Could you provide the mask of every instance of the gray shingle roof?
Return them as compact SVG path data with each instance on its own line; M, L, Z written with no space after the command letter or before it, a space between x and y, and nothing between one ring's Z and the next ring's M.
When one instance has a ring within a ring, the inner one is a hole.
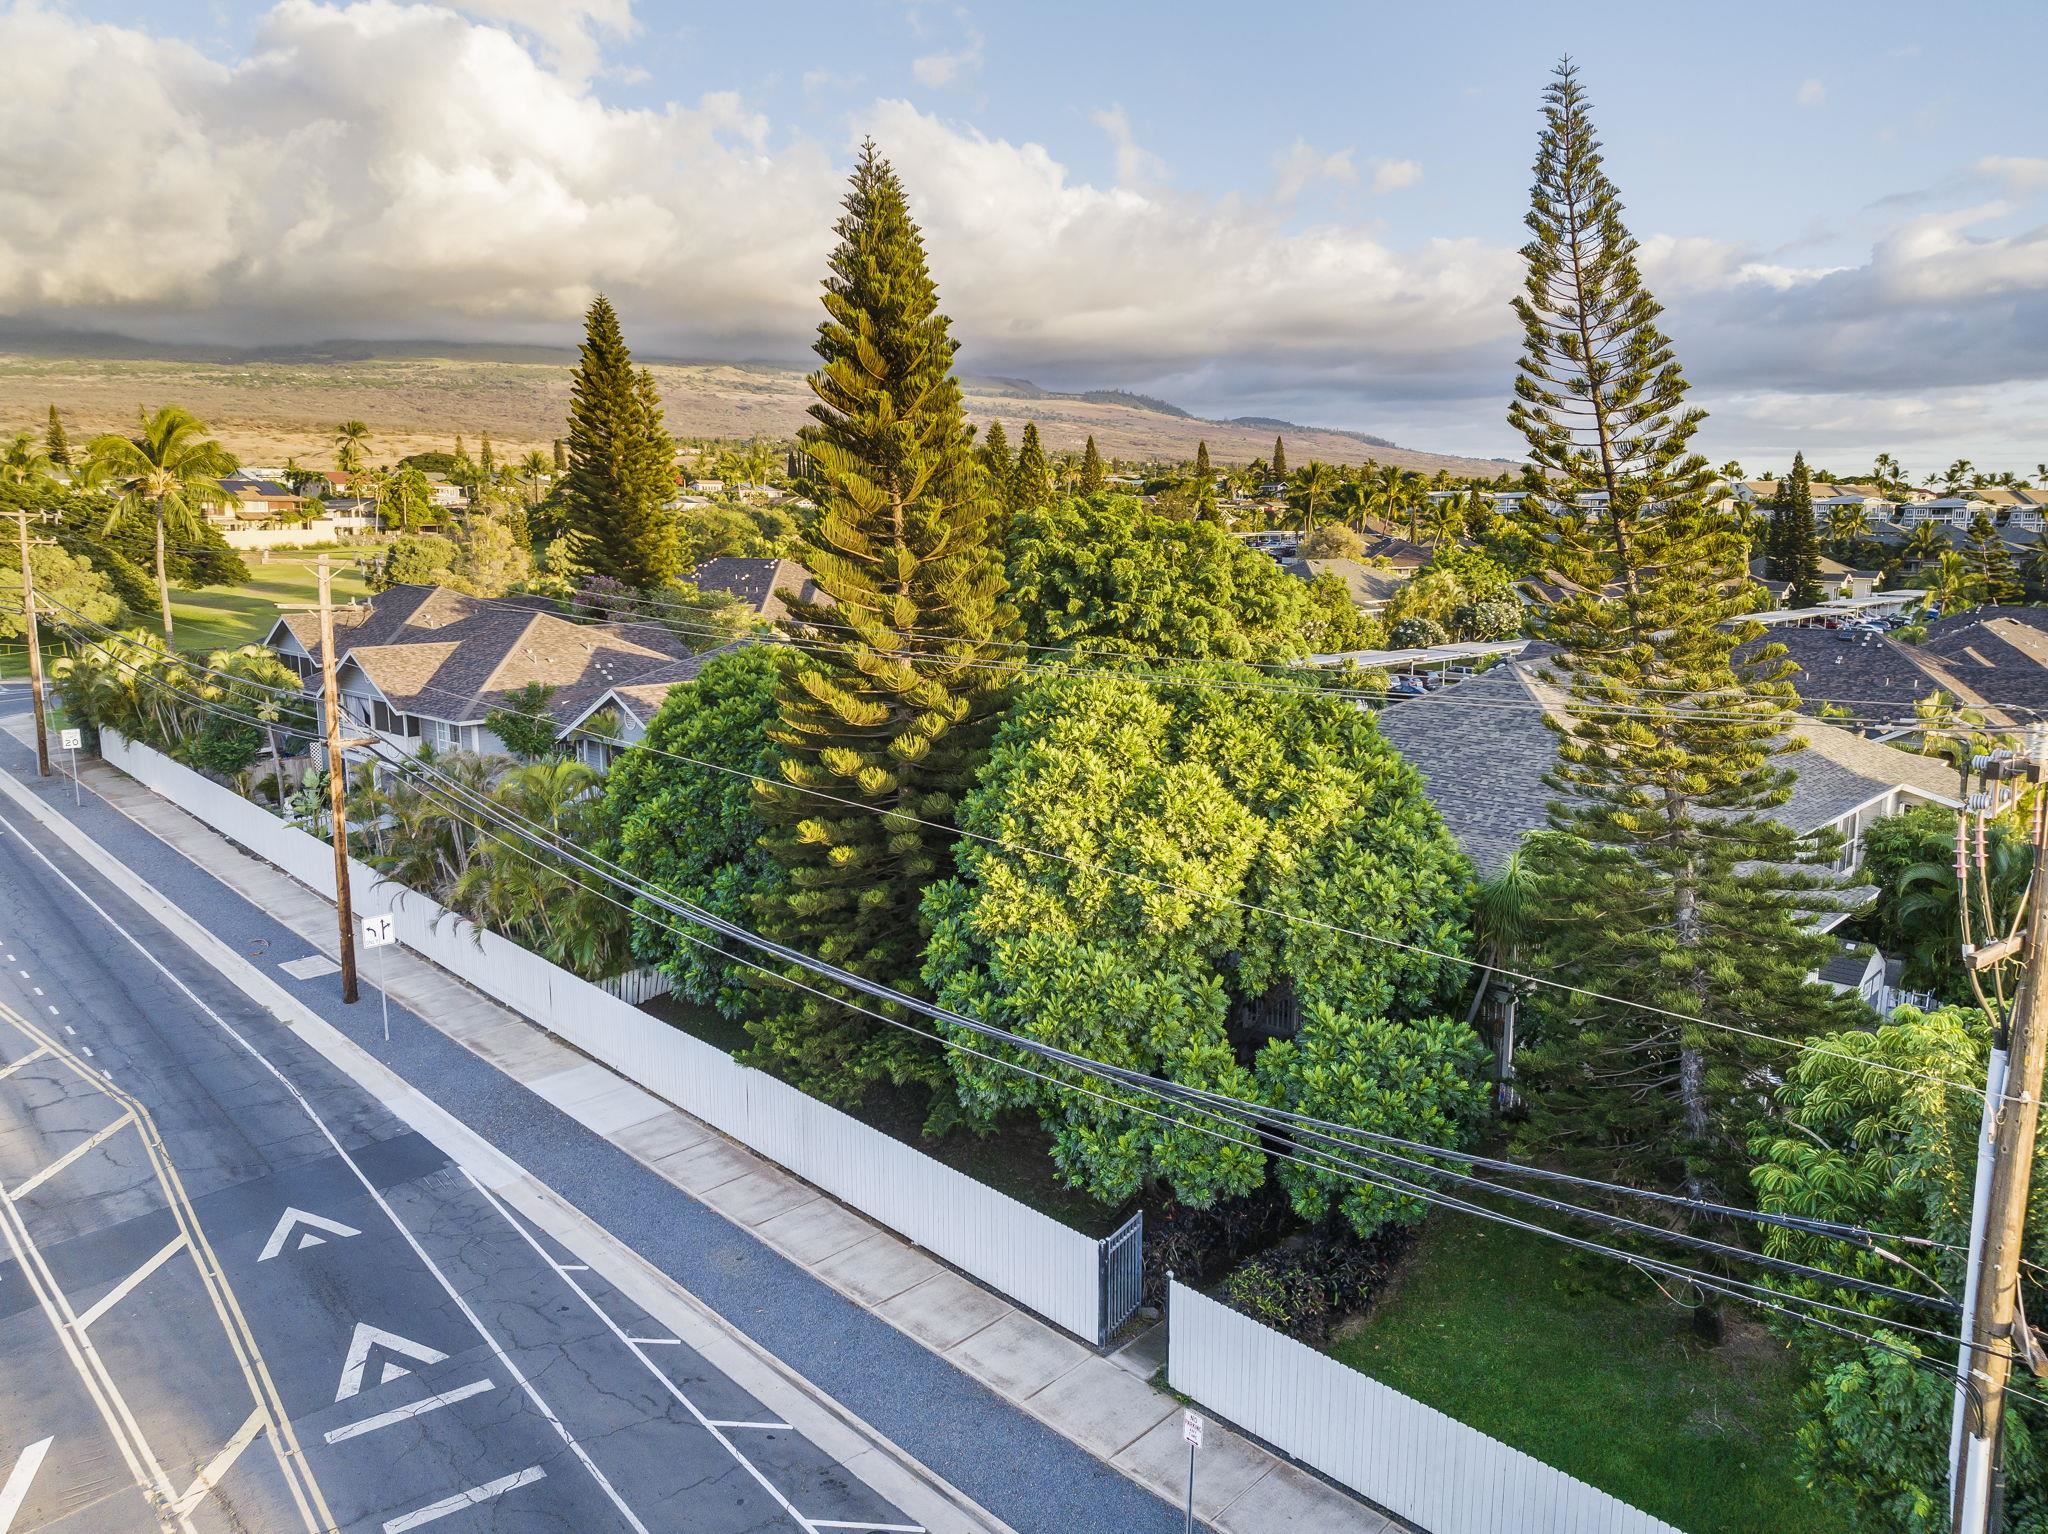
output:
M1498 870L1527 834L1548 826L1548 805L1560 796L1543 781L1557 759L1557 737L1544 721L1560 702L1553 688L1542 682L1536 666L1523 662L1503 666L1428 696L1388 703L1379 714L1379 730L1421 773L1431 800L1482 875ZM1893 788L1904 786L1923 796L1953 802L1956 794L1955 773L1941 760L1905 752L1822 722L1800 724L1801 746L1778 759L1796 775L1791 797L1774 814L1800 834L1815 831Z
M595 696L689 658L688 648L657 624L579 624L560 617L543 597L481 598L435 588L395 587L360 606L337 612L336 644L343 662L353 662L395 709L452 722L476 721L533 682L556 688L547 712L561 722L581 715ZM317 621L308 634L302 614L284 620L309 653L318 658Z
M693 570L689 579L701 590L731 595L767 621L778 622L787 616L785 598L829 606L830 599L803 565L787 559L722 556L705 561Z
M2015 708L2048 708L2048 607L1987 608L1934 621L1920 650L1937 660L1961 685L1991 704Z

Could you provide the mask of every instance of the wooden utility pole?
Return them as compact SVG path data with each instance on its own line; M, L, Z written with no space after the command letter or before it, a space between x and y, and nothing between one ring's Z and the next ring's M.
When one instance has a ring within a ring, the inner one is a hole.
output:
M2048 891L2033 890L2022 953L2025 967L2010 1019L1994 1037L1985 1116L1986 1141L1980 1145L1979 1204L1974 1210L1958 1372L1957 1429L1952 1446L1952 1529L1955 1534L1988 1534L1998 1516L2001 1447L2007 1388L2015 1357L2037 1357L2020 1311L2019 1283L2025 1220L2044 1069L2048 1055ZM2033 830L2035 867L2048 869L2048 816L2037 804ZM2012 763L2043 793L2044 765L2037 750L2029 761Z
M16 506L16 517L21 568L25 628L39 776L51 776L47 734L45 689L42 669L26 507Z
M328 757L331 832L335 863L335 882L342 998L345 1003L356 1003L358 995L345 806L346 779L336 667L329 556L320 554L317 565L319 622L326 748Z

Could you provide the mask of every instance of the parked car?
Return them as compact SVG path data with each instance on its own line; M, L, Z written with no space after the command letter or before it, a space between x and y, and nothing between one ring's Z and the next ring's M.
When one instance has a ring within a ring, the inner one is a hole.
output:
M1390 685L1389 691L1391 695L1401 697L1413 697L1425 695L1429 689L1422 677L1409 674L1395 676Z

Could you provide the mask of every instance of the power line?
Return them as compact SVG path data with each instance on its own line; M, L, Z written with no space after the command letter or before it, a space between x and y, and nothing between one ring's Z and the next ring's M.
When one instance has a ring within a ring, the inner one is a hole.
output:
M592 735L592 739L669 758L684 763L779 788L788 787L817 799L972 840L1027 856L1065 863L1086 871L1130 880L1173 893L1192 896L1293 924L1491 973L1599 1003L1744 1037L1784 1049L1793 1049L1928 1082L1981 1097L1981 1089L1921 1071L1843 1054L1803 1040L1787 1039L1728 1021L1709 1019L1651 1003L1612 995L1527 971L1343 925L1077 857L1002 839L901 811L798 785L622 738ZM196 661L178 659L175 664L228 677L243 684L304 701L304 692L245 681ZM104 625L92 625L111 635Z

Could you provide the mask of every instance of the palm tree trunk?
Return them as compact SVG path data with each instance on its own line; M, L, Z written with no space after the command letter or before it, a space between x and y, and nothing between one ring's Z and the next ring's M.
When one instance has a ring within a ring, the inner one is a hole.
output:
M162 630L167 646L171 644L173 632L173 623L167 576L164 519L161 505L158 505L155 523L155 569L160 598Z

